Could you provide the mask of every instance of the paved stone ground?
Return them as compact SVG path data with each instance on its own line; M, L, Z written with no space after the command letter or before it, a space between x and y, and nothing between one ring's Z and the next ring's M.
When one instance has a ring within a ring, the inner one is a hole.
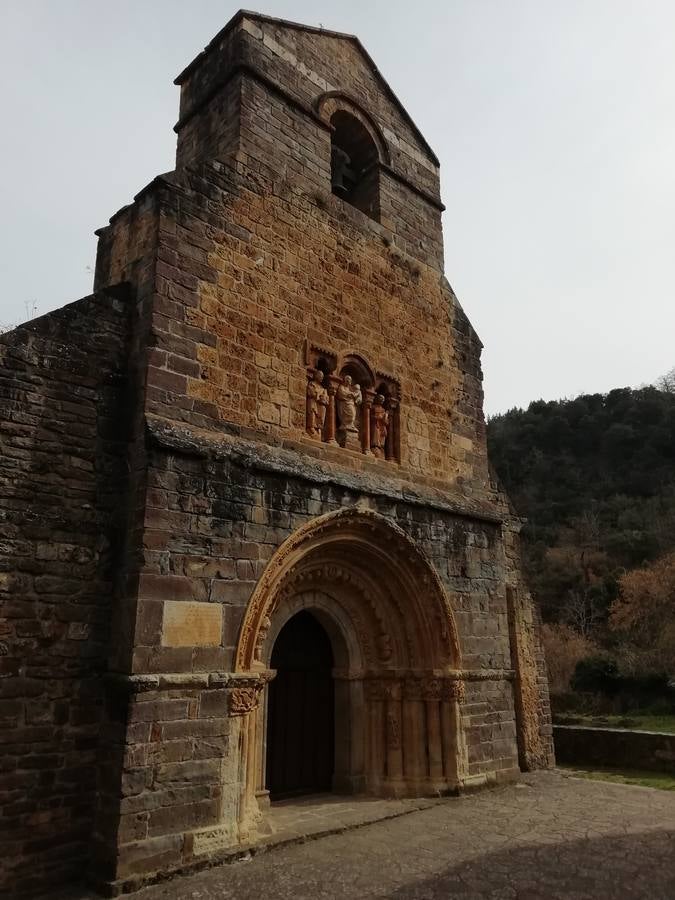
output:
M285 842L345 830L396 817L448 802L447 799L378 799L363 797L349 797L327 794L273 803L269 817L274 831L269 844Z
M215 868L144 889L133 895L133 900L297 900L381 898L392 900L431 900L454 898L537 900L541 898L643 898L671 900L675 897L675 793L574 778L557 771L527 776L519 784L458 799L450 799L415 812L343 833L258 854L248 861Z

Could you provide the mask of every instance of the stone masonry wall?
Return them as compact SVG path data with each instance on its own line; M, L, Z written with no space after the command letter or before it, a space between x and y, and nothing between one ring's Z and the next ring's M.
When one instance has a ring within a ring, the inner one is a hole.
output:
M399 524L431 559L453 600L466 669L482 673L467 683L463 708L469 777L497 781L516 776L517 755L501 535L497 522L474 518L445 505L405 499L403 485L373 476L366 480L313 464L293 451L261 452L256 443L190 431L151 419L151 452L131 694L120 688L120 704L127 705L126 727L117 734L124 741L118 864L109 863L98 875L123 884L162 871L201 863L204 853L217 854L219 847L209 843L208 835L218 833L224 850L223 828L231 823L235 841L238 798L241 794L237 724L228 708L228 678L243 614L256 583L278 546L298 528L317 516L352 504L374 509Z
M222 429L297 448L355 470L375 466L386 473L388 463L367 460L359 453L335 450L308 437L305 430L306 378L305 349L307 342L342 352L358 350L378 369L398 377L401 385L401 471L408 477L478 495L488 491L480 364L480 344L444 278L435 270L393 249L389 232L328 192L310 197L302 187L213 163L156 184L158 258L156 288L151 311L151 357L146 380L147 411L203 427ZM113 244L116 221L101 233L106 245Z
M555 725L554 732L556 755L560 762L587 768L593 766L626 770L660 772L673 776L675 772L675 735L666 733L656 733L618 729Z
M100 677L106 661L114 569L122 524L119 514L124 499L127 385L126 358L130 304L126 291L100 292L19 327L0 338L0 517L3 525L0 582L0 790L3 800L0 816L0 894L35 896L38 884L54 884L77 873L86 861L95 805L97 751L101 713Z

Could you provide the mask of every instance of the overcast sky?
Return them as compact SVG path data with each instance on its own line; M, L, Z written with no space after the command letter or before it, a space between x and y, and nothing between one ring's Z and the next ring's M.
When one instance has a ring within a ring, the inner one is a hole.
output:
M267 0L260 12L357 34L441 159L447 276L482 339L487 412L494 413L541 398L552 399L652 381L675 365L675 304L673 298L675 239L675 6L673 0L433 0L400 3L359 0ZM239 8L222 0L0 0L0 42L5 82L0 153L0 323L20 322L34 302L39 315L90 292L95 251L94 231L157 174L173 168L179 91L171 81Z

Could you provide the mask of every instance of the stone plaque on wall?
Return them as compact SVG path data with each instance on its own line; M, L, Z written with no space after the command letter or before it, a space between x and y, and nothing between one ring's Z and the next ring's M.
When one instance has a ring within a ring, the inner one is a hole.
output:
M222 606L212 603L181 601L165 601L162 634L162 645L175 647L182 646L217 646L221 644L222 628Z

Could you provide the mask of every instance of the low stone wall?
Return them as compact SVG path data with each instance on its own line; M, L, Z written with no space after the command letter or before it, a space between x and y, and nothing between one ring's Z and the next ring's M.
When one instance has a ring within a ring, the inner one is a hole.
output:
M608 767L675 773L675 734L657 733L606 728L571 726L553 726L556 758L560 763Z

